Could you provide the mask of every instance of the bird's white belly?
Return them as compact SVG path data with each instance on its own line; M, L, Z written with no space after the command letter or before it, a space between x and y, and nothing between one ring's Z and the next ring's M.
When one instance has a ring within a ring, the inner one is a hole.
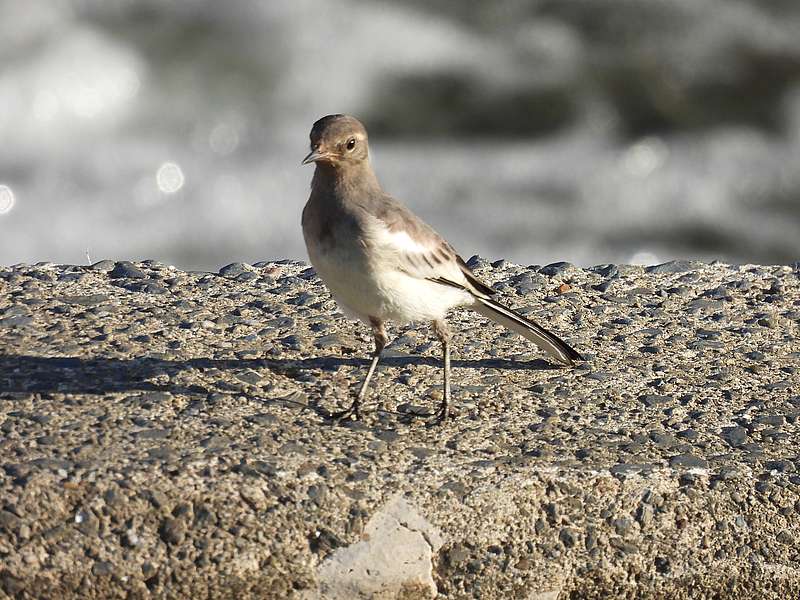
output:
M416 321L442 319L450 308L472 303L472 296L465 291L408 275L398 269L375 269L367 262L363 255L355 256L331 249L321 252L316 249L308 248L311 261L317 273L326 285L344 313L368 323L370 317L402 323Z

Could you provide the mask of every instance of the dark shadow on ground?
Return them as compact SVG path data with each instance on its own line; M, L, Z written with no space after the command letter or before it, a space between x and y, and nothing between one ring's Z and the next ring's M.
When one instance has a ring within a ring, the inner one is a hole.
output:
M160 385L149 380L160 374L172 375L187 369L203 370L210 369L241 371L247 369L265 369L290 378L302 371L313 370L334 371L341 367L367 368L368 358L329 356L301 359L227 359L197 358L185 360L167 360L143 357L131 359L106 358L48 357L24 355L0 355L0 393L78 393L97 394L132 391L166 391L176 394L202 394L220 390L210 390L198 385L178 386L171 384ZM523 370L551 370L559 368L544 360L518 361L503 359L481 359L477 360L453 360L452 368ZM438 357L416 356L389 356L382 359L380 365L392 367L421 366L441 367L442 362Z

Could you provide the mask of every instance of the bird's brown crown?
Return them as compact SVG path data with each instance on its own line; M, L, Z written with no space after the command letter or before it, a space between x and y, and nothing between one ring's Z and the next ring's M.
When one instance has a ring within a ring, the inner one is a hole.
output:
M311 152L304 162L312 162L329 164L335 166L355 162L360 162L368 158L368 140L366 130L362 123L352 116L340 114L335 114L323 117L314 123L310 135L310 142Z

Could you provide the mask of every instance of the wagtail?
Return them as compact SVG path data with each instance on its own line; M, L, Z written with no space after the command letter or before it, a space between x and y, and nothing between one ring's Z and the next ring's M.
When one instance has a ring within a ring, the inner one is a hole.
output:
M343 312L371 326L375 342L372 360L358 394L346 410L330 414L332 418L359 417L359 409L387 340L385 322L429 321L443 348L444 381L441 405L433 415L440 421L448 418L450 399L450 334L445 321L448 311L456 307L468 307L530 340L561 365L569 366L584 359L574 349L549 331L493 298L497 292L478 279L449 243L405 206L383 191L370 164L367 132L364 126L352 116L337 114L323 117L314 124L310 134L310 151L301 164L315 163L310 196L302 215L302 228L310 261Z

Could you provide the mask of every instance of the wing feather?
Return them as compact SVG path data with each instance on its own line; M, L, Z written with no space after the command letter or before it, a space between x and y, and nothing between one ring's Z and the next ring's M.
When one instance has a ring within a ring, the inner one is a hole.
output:
M494 290L478 279L449 243L433 229L404 206L389 196L384 196L367 211L374 220L373 234L370 241L383 257L391 257L397 268L409 276L463 289L476 296L485 297L495 294Z

